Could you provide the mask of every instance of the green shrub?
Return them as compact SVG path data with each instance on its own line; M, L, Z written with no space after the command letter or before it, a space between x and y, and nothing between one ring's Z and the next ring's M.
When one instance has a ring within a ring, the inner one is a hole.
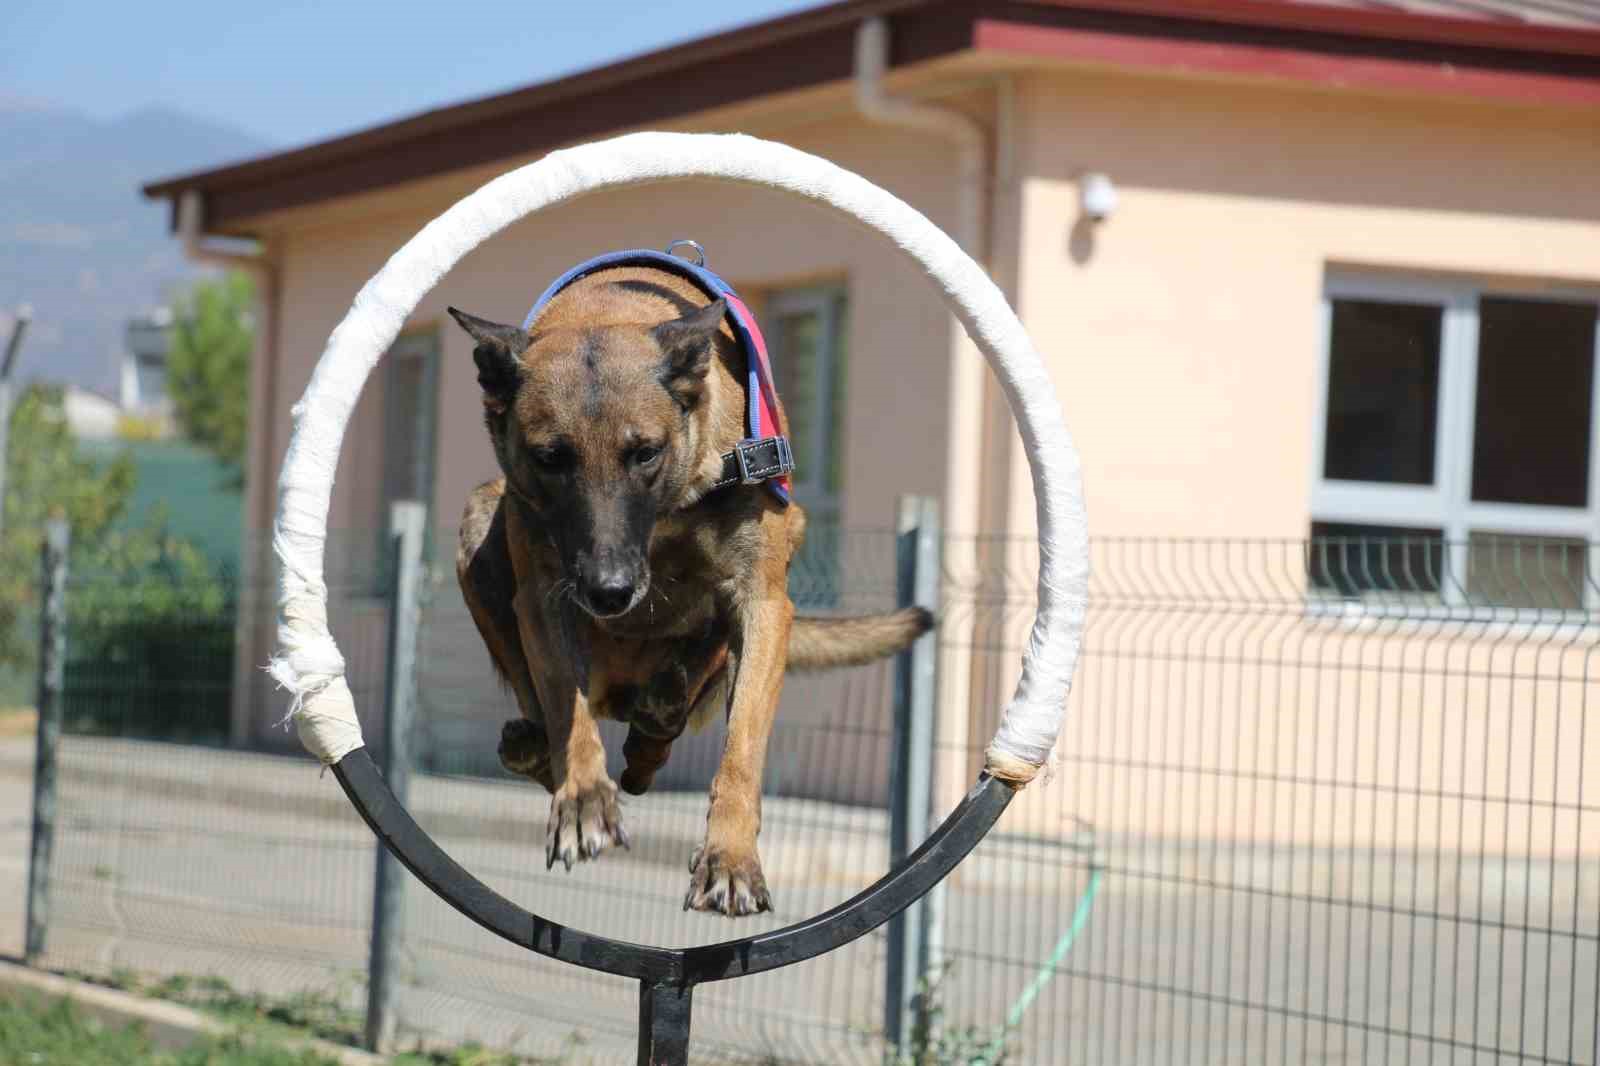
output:
M135 485L136 469L125 454L105 463L90 458L71 435L60 389L33 385L19 397L11 419L0 555L0 679L6 703L31 702L35 687L40 596L40 549L47 520L63 517L71 526L65 707L67 728L79 731L180 740L222 740L227 738L233 651L234 591L230 576L216 572L192 544L171 534L159 508L130 529L122 526Z
M66 729L75 732L196 742L220 742L227 739L234 650L235 588L228 576L216 574L193 546L162 531L158 517L146 527L126 534L110 533L93 557L82 561L69 581L67 662L64 704Z

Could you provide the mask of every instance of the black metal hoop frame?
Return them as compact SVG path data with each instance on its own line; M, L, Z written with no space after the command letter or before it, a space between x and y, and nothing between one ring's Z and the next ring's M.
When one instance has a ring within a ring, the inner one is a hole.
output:
M1012 785L984 774L943 823L903 862L856 896L814 917L777 930L710 945L677 949L633 944L569 928L539 916L506 899L457 863L419 826L391 791L366 748L357 748L332 766L338 782L375 835L423 884L466 917L508 941L549 958L640 981L639 1066L684 1066L687 1062L692 991L696 984L752 975L796 963L836 949L868 933L918 900L948 875L986 835L1017 793Z

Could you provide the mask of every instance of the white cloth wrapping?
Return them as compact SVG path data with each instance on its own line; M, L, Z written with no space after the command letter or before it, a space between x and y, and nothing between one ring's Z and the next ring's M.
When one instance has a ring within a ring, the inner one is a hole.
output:
M1088 577L1088 551L1079 462L1046 368L1001 292L957 244L917 211L856 174L790 147L745 136L644 132L559 151L495 179L451 207L409 240L357 294L351 309L333 332L302 399L293 409L294 429L282 471L273 543L282 571L277 653L267 669L292 696L291 711L307 749L330 765L363 743L340 652L327 627L323 553L333 479L345 426L367 377L424 295L468 252L512 223L551 205L603 189L683 179L709 179L776 188L830 208L886 237L925 272L993 367L1019 424L1034 480L1040 547L1038 606L1018 684L988 751L989 768L999 776L1025 782L1049 757L1059 733L1080 645Z

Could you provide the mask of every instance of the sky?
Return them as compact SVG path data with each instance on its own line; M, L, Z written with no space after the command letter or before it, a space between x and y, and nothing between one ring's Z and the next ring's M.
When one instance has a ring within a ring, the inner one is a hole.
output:
M0 102L54 104L106 119L151 106L167 106L240 129L279 147L302 144L437 107L525 85L719 31L819 5L819 0L699 0L690 4L645 0L451 0L435 4L357 0L144 0L0 0Z

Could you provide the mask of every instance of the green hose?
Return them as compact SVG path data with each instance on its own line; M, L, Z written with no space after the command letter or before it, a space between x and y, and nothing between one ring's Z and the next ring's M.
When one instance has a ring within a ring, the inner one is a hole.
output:
M1023 1016L1055 974L1058 967L1070 951L1088 920L1094 898L1098 891L1102 875L1101 867L1093 867L1087 884L1078 902L1068 928L1058 941L1052 953L1008 1011L1003 1031L970 1066L987 1066L1003 1052L1005 1037L1019 1026Z

